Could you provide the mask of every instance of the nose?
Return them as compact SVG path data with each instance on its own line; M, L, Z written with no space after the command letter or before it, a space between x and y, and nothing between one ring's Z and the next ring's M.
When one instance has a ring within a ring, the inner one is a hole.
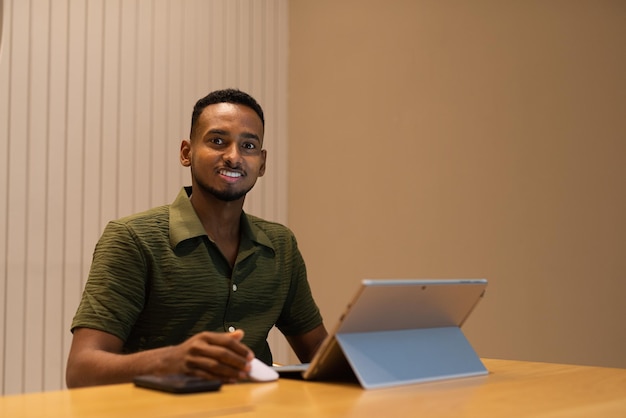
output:
M223 157L226 163L231 167L235 167L239 165L241 160L241 155L239 147L237 143L231 143L224 151Z

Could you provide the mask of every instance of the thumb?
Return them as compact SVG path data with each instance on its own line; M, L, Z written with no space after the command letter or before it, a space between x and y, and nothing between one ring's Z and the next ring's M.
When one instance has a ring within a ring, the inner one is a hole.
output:
M243 339L244 335L244 331L240 329L238 329L228 334L229 336L237 341L241 341Z

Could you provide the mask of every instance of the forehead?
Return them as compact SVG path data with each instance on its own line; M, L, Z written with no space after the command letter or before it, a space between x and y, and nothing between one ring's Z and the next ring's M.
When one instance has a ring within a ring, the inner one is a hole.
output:
M204 108L197 121L199 130L204 133L208 130L218 128L232 130L246 130L256 134L261 138L263 134L263 125L261 119L252 108L241 104L227 103L215 103Z

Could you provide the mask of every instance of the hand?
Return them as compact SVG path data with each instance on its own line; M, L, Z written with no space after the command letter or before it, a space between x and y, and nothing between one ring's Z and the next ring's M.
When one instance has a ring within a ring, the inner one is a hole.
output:
M172 347L165 361L165 371L169 373L182 373L210 379L216 379L228 382L232 382L247 378L250 367L250 363L254 357L254 353L240 341L244 334L241 329L230 333L200 332L179 345Z

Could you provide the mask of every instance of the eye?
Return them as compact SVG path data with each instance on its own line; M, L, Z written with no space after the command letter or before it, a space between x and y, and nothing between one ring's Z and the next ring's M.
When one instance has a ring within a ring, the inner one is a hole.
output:
M224 140L222 138L218 137L211 139L211 143L218 145L222 145L224 144Z
M256 149L256 145L252 143L248 142L243 144L242 143L242 147L248 150L252 150Z

